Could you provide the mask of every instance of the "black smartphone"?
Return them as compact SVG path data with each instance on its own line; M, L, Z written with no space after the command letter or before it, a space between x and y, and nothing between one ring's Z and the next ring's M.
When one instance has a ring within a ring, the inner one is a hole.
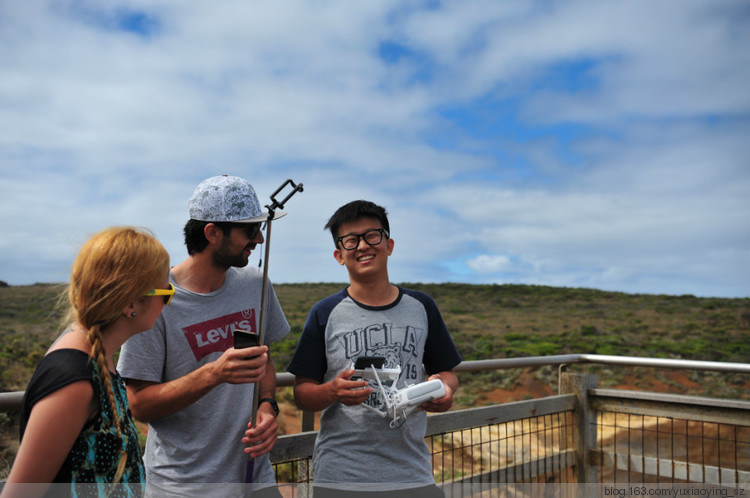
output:
M383 368L385 361L385 357L360 356L356 360L354 366L355 370L363 370L368 368L372 366L377 369Z
M355 359L354 372L349 380L354 380L356 381L364 379L365 375L370 369L372 367L379 369L383 367L385 362L385 357L362 356Z
M259 346L259 335L255 333L244 330L236 329L233 331L234 343L234 349L240 349Z

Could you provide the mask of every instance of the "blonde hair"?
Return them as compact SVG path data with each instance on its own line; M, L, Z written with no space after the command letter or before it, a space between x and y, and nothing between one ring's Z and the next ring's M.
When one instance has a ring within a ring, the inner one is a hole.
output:
M97 364L100 378L107 396L118 435L122 437L121 429L102 340L102 333L122 315L122 310L131 303L143 299L146 292L163 284L169 268L169 254L149 230L132 227L111 227L98 232L83 245L74 262L67 291L70 308L66 319L67 323L76 322L82 325L91 348L91 357ZM121 476L126 460L126 455L123 451L115 481Z

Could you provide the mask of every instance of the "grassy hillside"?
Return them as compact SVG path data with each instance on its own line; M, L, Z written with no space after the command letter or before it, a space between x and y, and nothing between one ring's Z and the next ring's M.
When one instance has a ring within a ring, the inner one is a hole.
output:
M36 365L56 336L63 316L57 305L63 285L38 284L29 286L0 287L0 391L15 391L24 389Z
M593 290L517 285L403 284L408 287L426 292L436 300L455 342L465 360L581 353L750 363L750 298L736 299L699 298L693 296L637 295ZM56 307L62 286L38 284L29 286L0 287L0 391L15 391L24 389L38 361L52 342L60 326L62 315ZM745 399L750 399L750 375L684 372L655 369L575 365L574 370L596 372L601 387L620 387ZM519 369L461 374L456 408L548 395L556 392L557 368L550 366L536 369ZM291 325L291 334L272 349L277 371L284 371L297 343L309 309L318 300L341 289L344 284L278 284L275 289ZM17 417L0 414L0 479L6 475L17 444ZM296 432L294 425L298 418L292 403L291 389L283 389L279 394L288 423L280 421L282 432Z
M733 362L750 362L750 298L735 299L699 298L692 296L638 295L582 289L519 285L419 284L406 283L407 287L424 291L435 299L457 345L465 360L577 353L673 358ZM0 391L23 390L37 362L54 338L62 316L55 306L62 288L58 285L37 285L0 288ZM275 345L273 352L277 370L283 371L295 348L309 309L318 300L341 289L344 284L276 284L277 293L291 326L291 332L285 340ZM499 385L512 386L513 377L520 373L499 372L495 374L481 373L483 389L491 389Z
M582 289L519 285L419 284L407 283L403 286L426 292L435 299L457 346L465 360L579 353L750 363L750 298L736 299L700 298L694 296L638 295ZM748 398L749 376L689 372L676 374L667 371L577 365L577 369L598 373L600 386L627 386L637 380L638 387L706 395ZM528 397L523 388L533 380L553 391L557 384L557 368L544 367L531 372L518 369L461 375L460 406L469 406L485 400L488 392L500 389L511 393L513 398ZM299 337L308 310L317 300L341 289L343 284L296 284L276 286L276 290L292 327L289 337L273 350L277 368L286 365Z

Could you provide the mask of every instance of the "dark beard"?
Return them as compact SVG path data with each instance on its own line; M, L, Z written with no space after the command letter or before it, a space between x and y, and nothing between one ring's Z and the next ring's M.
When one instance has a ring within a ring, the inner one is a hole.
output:
M222 244L213 255L212 261L214 266L221 269L226 270L231 267L236 267L241 268L247 266L249 259L245 259L242 254L230 253L227 249L226 245L222 243Z

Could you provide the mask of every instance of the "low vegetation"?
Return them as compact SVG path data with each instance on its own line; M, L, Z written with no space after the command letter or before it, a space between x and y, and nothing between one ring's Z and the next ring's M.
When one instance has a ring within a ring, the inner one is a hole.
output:
M747 363L750 359L750 299L701 298L690 295L681 296L620 293L586 289L522 285L429 284L405 283L404 286L425 292L435 299L457 346L465 360L585 353L595 354ZM600 386L614 386L636 382L648 389L649 381L659 389L738 398L749 398L750 376L684 372L685 379L657 370L644 372L635 368L588 366L579 369L598 374ZM519 369L461 374L459 405L470 406L482 401L488 391L501 390L512 392L515 398L524 398L523 388L530 374L538 382L555 391L557 384L557 368L544 366L531 372ZM274 359L280 370L287 364L301 333L309 308L320 299L341 289L345 284L292 284L275 286L292 328L289 337L274 348Z
M432 296L440 308L452 336L465 360L582 353L731 362L747 362L750 357L750 298L731 299L662 295L630 294L584 289L521 285L428 284L407 283L403 286L423 291ZM0 287L0 391L23 390L36 364L54 339L61 326L62 312L57 305L63 286L38 283L37 285ZM314 283L310 284L278 284L275 288L291 326L291 332L286 339L273 346L276 369L283 372L295 348L309 310L315 302L341 289L345 284ZM508 387L507 372L498 372L500 385ZM482 379L483 388L491 389L497 386Z
M747 363L750 359L750 298L727 299L664 295L630 294L584 289L521 285L428 284L407 283L403 286L426 292L436 300L455 342L465 360L581 353ZM38 284L27 286L0 286L0 391L23 391L37 363L59 331L62 313L56 305L62 289L61 285ZM674 372L655 369L577 365L576 369L596 373L602 387L615 386L744 399L750 399L750 375L697 372ZM535 369L516 369L461 374L457 407L532 397L538 389L555 392L557 384L557 370L554 366ZM274 345L273 356L278 371L284 371L295 348L310 308L318 300L341 289L345 284L315 283L275 285L276 291L291 326L291 332L286 339ZM0 413L0 475L4 466L2 454L13 439L17 438L14 418ZM291 391L282 390L281 397L291 404Z

